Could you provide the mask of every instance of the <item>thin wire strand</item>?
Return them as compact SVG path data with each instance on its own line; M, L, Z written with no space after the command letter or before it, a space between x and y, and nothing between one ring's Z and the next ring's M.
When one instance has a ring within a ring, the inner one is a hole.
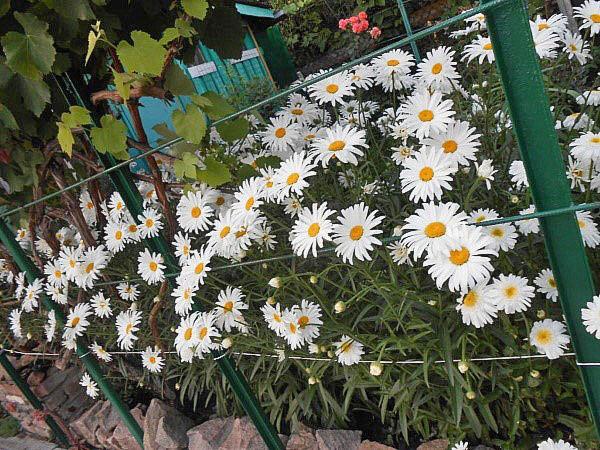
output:
M306 80L291 87L280 91L272 96L224 117L213 122L213 127L269 104L278 99L308 87L331 76L349 69L357 65L368 61L386 52L409 44L482 12L496 7L511 0L494 0L482 5L477 6L471 9L423 30L415 32L412 36L408 36L347 63L341 65L334 69ZM105 169L101 172L74 183L58 191L49 194L0 214L0 220L42 202L47 201L97 178L122 168L134 161L144 158L183 141L181 136L171 140Z

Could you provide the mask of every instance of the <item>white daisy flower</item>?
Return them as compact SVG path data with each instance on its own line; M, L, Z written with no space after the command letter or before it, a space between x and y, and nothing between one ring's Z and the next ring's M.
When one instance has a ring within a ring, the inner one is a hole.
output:
M327 202L320 205L313 203L311 208L303 208L290 232L290 240L294 253L300 256L307 257L310 251L315 258L317 255L317 250L323 247L325 241L332 241L333 224L329 217L336 212L327 208Z
M216 342L221 336L215 324L215 317L213 312L194 313L195 330L197 335L196 338L195 355L200 358L202 358L204 353L207 353L219 347L219 344ZM242 331L241 324L243 317L240 316L237 323L238 328Z
M273 180L275 184L275 189L278 193L278 198L281 200L288 197L292 194L301 196L304 189L309 186L308 178L317 174L313 169L317 166L312 163L312 157L307 156L305 151L293 154L290 158L282 162L279 168L275 173Z
M203 194L199 191L196 192L190 191L188 193L182 196L177 206L177 219L179 224L185 232L197 233L206 230L210 227L210 219L213 214L213 210L208 204Z
M302 332L303 344L310 343L319 336L319 328L323 323L321 319L320 320L322 314L320 306L314 303L303 299L300 306L295 307L293 311L296 317L296 323Z
M302 126L311 124L318 116L320 112L318 106L314 104L298 93L294 93L289 97L287 105L278 112L278 115L283 116L290 121L295 122Z
M87 303L80 303L71 308L66 320L63 331L63 340L72 341L78 337L83 335L90 323L87 319L87 317L93 314L91 305Z
M275 185L275 170L271 166L260 169L260 176L259 180L264 194L264 197L267 202L271 202L277 200L278 194L278 190Z
M413 254L415 259L420 258L426 251L437 252L441 251L447 248L450 243L448 235L448 231L458 226L465 224L467 218L464 212L460 211L460 206L455 203L441 203L437 205L434 202L422 204L422 208L418 209L410 216L406 219L406 223L402 227L402 236L401 240Z
M194 282L196 286L200 284L204 284L204 280L211 268L209 266L213 253L212 247L208 246L204 246L197 251L193 251L191 257L186 262L182 269L181 276Z
M456 69L456 63L453 58L456 53L448 47L441 46L428 52L425 58L418 64L417 75L420 81L425 87L445 93L453 91L457 81L460 77Z
M295 307L289 310L286 308L283 313L282 317L284 325L283 331L281 335L285 340L292 350L299 348L304 344L304 332L298 325L295 311Z
M485 234L490 237L492 242L491 247L496 251L500 250L507 251L513 249L516 244L518 235L517 235L515 226L509 223L498 224L484 227Z
M585 65L587 60L592 58L589 46L587 42L585 42L579 34L568 31L564 34L562 40L564 45L563 48L563 52L567 53L569 59L576 59L580 65Z
M22 332L21 321L21 312L19 309L15 309L10 312L8 319L10 326L11 331L16 339L21 339L24 337Z
M147 370L152 373L160 373L164 365L164 357L160 356L161 350L157 347L153 348L149 346L141 353L142 364Z
M389 92L406 87L411 87L414 83L414 79L409 75L414 64L414 59L413 55L405 51L398 49L394 49L375 58L371 62L371 67L375 75L375 84L380 85L385 92Z
M149 284L155 284L164 281L164 272L165 266L162 254L150 252L148 249L144 249L138 256L138 272L143 279Z
M471 161L476 160L476 153L480 144L479 140L480 134L475 134L476 129L471 127L469 123L460 121L450 123L446 131L442 132L433 132L430 137L423 140L422 144L432 147L444 153L453 163L465 166L469 165Z
M373 86L375 74L373 69L370 65L364 64L358 64L349 70L352 84L356 87L367 90Z
M43 285L41 279L35 279L33 283L32 283L24 289L22 308L24 312L33 312L34 308L38 307L38 300L39 296L43 291Z
M562 37L568 30L568 21L565 15L559 14L554 14L547 19L546 19L537 14L534 23L539 31L541 31L545 29L549 29L558 35Z
M440 200L444 190L452 190L452 176L457 170L448 159L444 157L443 153L433 148L424 147L421 151L417 152L414 156L405 160L403 164L404 168L400 173L400 177L403 193L409 192L409 199L416 203L423 201L436 200Z
M47 262L44 266L44 273L46 276L46 281L51 285L57 287L63 287L67 285L68 281L66 275L63 270L60 262L57 258L56 260Z
M54 335L56 330L57 322L54 310L50 310L48 313L48 319L46 323L44 325L44 330L47 342L52 342Z
M433 133L442 133L447 131L448 125L453 121L452 117L455 113L452 109L453 104L452 100L444 100L440 92L435 92L431 94L427 91L421 91L415 93L410 97L402 105L399 112L399 119L408 132L414 135L419 139L428 137Z
M486 60L490 64L495 61L495 56L492 49L492 44L490 38L479 35L478 34L470 44L466 45L463 51L463 56L462 60L469 63L477 58L480 65Z
M449 290L453 292L460 291L467 291L488 278L493 270L490 260L490 256L497 256L497 252L491 248L492 243L489 237L485 236L479 228L471 226L460 226L448 231L449 237L452 245L441 251L428 254L424 263L424 267L429 267L428 271L440 289L447 280Z
M126 242L128 233L127 228L127 224L119 221L109 221L104 229L105 237L105 241L108 251L115 253L122 251L125 247Z
M492 286L488 285L487 279L472 287L466 294L457 299L458 304L455 309L460 312L462 316L463 323L479 328L492 323L497 316L498 309L492 291Z
M100 271L106 267L109 261L109 255L105 250L103 245L96 247L90 247L83 252L79 263L76 267L76 272L74 280L77 285L85 290L89 289L93 287L94 281L98 279L100 275Z
M545 295L546 298L555 302L556 302L558 298L558 293L557 284L551 269L543 269L534 280L534 283L537 287L540 292Z
M232 210L241 217L245 217L247 215L252 213L263 204L264 192L259 178L245 179L238 191L234 194L237 202L232 205Z
M310 95L320 104L324 104L329 103L334 106L338 103L343 105L345 97L353 96L354 85L353 87L351 76L348 71L343 71L315 83L308 87Z
M340 341L334 343L336 348L335 353L341 365L351 365L359 363L361 359L361 357L364 353L363 344L353 339L346 335L343 335Z
M578 450L577 448L561 439L561 440L555 442L550 437L548 439L537 444L537 449L540 450Z
M99 360L106 362L111 362L112 360L112 356L100 345L96 342L94 342L89 348Z
M184 316L189 314L194 303L193 298L198 289L198 285L197 281L194 277L190 277L180 274L176 280L177 285L171 294L175 299L175 312L179 315Z
M179 264L182 265L188 260L191 254L191 241L189 235L181 232L178 232L174 237L172 244L175 249L175 255L178 259Z
M376 216L379 212L376 210L369 212L369 208L362 202L340 211L339 224L334 225L333 233L334 241L336 245L336 254L342 257L343 261L352 264L354 256L360 261L371 260L369 252L373 250L374 245L381 245L381 241L375 237L383 231L375 228L383 222L383 216Z
M117 290L122 300L133 302L137 300L139 292L137 285L129 283L121 283L117 285Z
M221 212L217 219L214 221L213 228L208 234L209 239L208 244L214 251L217 255L228 258L232 255L233 246L235 241L235 230L239 228L239 220L233 210L230 209L225 212Z
M293 218L293 217L297 216L302 208L302 204L301 199L295 196L291 196L283 201L284 209L284 213L288 215Z
M586 0L582 5L573 8L574 17L582 19L580 30L590 29L590 36L593 36L600 32L600 2L596 0Z
M62 287L57 287L46 284L46 294L55 302L63 305L68 303L68 286Z
M182 317L179 325L175 332L177 335L175 339L175 344L177 351L180 355L181 358L186 356L185 350L189 350L196 346L199 342L199 336L198 327L196 322L197 316L194 314L186 317ZM190 362L193 355L193 351L190 357Z
M585 246L591 248L595 248L600 242L600 232L596 224L593 219L590 211L576 211L576 215L578 224L582 235L583 241Z
M520 189L529 187L529 183L523 162L520 160L516 160L511 163L509 170L509 174L511 175L511 179L512 183L514 183L516 188Z
M163 227L161 220L161 216L155 210L151 209L145 209L143 214L138 216L138 220L140 223L138 227L141 238L150 238L158 236L160 231Z
M592 161L596 164L600 164L600 133L587 132L582 134L568 145L571 147L570 152L576 159L584 161Z
M541 59L555 59L557 54L556 50L559 46L560 37L550 28L542 28L541 31L536 23L530 20L530 27L536 52Z
M225 290L221 290L219 293L215 309L214 307L215 325L220 329L229 332L234 328L238 328L240 331L244 332L247 328L244 321L242 311L248 309L248 304L243 301L245 296L239 288L235 288L228 286Z
M410 256L410 250L407 246L400 242L396 241L391 243L386 247L389 251L390 255L395 263L399 265L408 264L412 266L412 262Z
M593 335L598 339L600 339L600 296L594 296L591 301L586 303L586 308L582 308L581 313L583 323L586 328L587 332Z
M367 148L366 132L351 125L344 125L336 124L332 127L325 130L326 136L314 140L311 153L314 158L315 163L321 162L325 168L331 159L345 163L349 163L356 166L358 162L357 156L363 156L363 151L360 147Z
M283 314L281 310L281 306L278 302L275 306L272 306L267 303L260 308L269 329L273 330L278 336L283 336L286 326L283 320Z
M97 398L99 391L98 387L96 382L92 380L88 373L84 373L80 380L80 385L86 388L86 394L93 399Z
M411 146L402 145L397 147L391 147L392 153L391 157L395 164L399 166L403 166L405 160L410 157L414 154L413 147Z
M593 174L591 161L579 160L575 159L570 154L568 157L568 168L566 173L568 178L571 180L571 190L579 189L583 193L586 189L586 184L591 182L590 173Z
M91 305L94 309L94 314L101 318L106 318L112 316L112 310L110 306L110 298L105 298L104 293L101 291L91 297L90 301Z
M123 311L118 314L116 320L116 327L118 335L117 343L122 350L131 351L135 342L139 338L133 334L139 330L138 325L141 323L142 315L141 311L129 309L130 310Z
M576 102L581 105L585 105L596 106L600 105L600 89L594 89L585 91L580 95L576 98Z
M108 205L110 215L110 219L117 220L128 210L119 192L115 191L111 195Z
M566 348L570 341L565 325L561 322L550 319L544 319L546 320L534 322L530 333L529 340L532 345L535 345L539 353L544 354L550 359L556 359L563 355Z
M526 235L531 234L531 233L535 234L539 233L540 228L540 224L539 219L535 218L533 219L529 219L517 221L516 224L521 234ZM535 207L536 206L532 205L527 208L523 210L519 211L519 215L524 215L533 214L535 211Z
M511 274L507 275L502 274L492 282L492 294L499 310L503 311L507 314L512 314L525 311L531 306L531 302L535 294L535 290L533 286L529 285L529 281L527 278Z
M271 251L275 248L275 244L277 244L276 235L272 234L272 227L269 225L264 224L266 223L261 223L258 227L260 235L259 240L260 245L266 250Z
M94 204L88 191L86 190L82 190L79 197L79 205L85 220L87 224L94 225L97 223L96 209Z
M468 446L469 446L468 442L465 442L461 441L457 443L450 449L453 450L468 450Z

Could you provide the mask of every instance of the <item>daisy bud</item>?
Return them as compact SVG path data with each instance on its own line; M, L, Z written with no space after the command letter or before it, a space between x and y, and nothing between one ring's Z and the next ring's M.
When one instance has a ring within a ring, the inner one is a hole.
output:
M474 88L474 89L479 87L479 84L476 83L471 86Z
M135 311L137 310L137 303L135 302L133 302L130 307L130 310Z
M539 378L540 374L541 373L537 370L532 370L530 373L531 377L535 378Z
M393 232L393 236L397 237L402 235L402 227L401 225L397 225L396 227L395 225Z
M271 296L267 298L267 303L270 305L274 305L276 302L274 297Z
M484 88L488 86L488 81L486 80L482 82L482 87L484 87Z
M321 348L316 344L313 343L309 344L308 349L310 354L318 354L321 352Z
M263 269L266 269L268 267L267 263L263 263L262 266Z
M324 345L320 345L322 346L319 346L319 352L321 353L325 353L327 350L325 346Z
M341 163L338 161L337 160L336 165L337 167L341 167ZM353 27L353 32L354 30L354 25Z
M475 392L473 391L468 391L466 394L467 399L472 400L474 400L477 396Z
M143 381L141 381L137 384L141 387L145 386L144 385Z
M513 379L518 382L522 382L523 380L523 376L518 376Z
M175 389L178 390L180 389L180 384L178 383L175 384Z
M537 314L537 318L542 319L544 319L546 316L546 314L544 310L538 310L536 316Z
M222 340L221 345L224 349L229 349L233 344L233 340L229 337L227 337Z
M309 367L307 367L303 370L305 370L305 373L310 374L311 372L311 368Z
M28 340L32 339L32 335L29 331L26 336Z
M310 283L312 284L316 284L318 280L317 276L313 275L310 278Z
M160 297L156 296L155 296L153 300L153 304L154 302L155 304L159 302L160 301Z
M511 203L515 204L519 203L519 197L515 195L512 195L510 199Z
M329 358L333 358L334 356L334 352L330 350L328 352L327 350L327 355Z
M436 300L430 300L429 302L428 300L428 305L433 306L434 306L438 303L437 302Z
M314 385L314 384L318 383L318 379L316 377L312 376L310 377L309 377L308 381L309 385Z
M171 332L175 332L176 329L173 325L170 329Z
M370 364L370 368L369 370L371 375L376 376L376 377L381 375L383 371L383 366L381 363L377 362L373 362Z
M470 167L464 167L463 166L462 171L464 174L469 174L470 170Z
M467 362L465 361L460 361L458 364L458 370L463 374L467 372L469 368L469 366Z
M281 286L281 281L280 277L275 277L271 279L270 280L268 283L270 286L277 289L278 288Z
M339 301L335 303L334 308L335 312L337 313L341 313L345 311L346 309L346 305L343 301Z

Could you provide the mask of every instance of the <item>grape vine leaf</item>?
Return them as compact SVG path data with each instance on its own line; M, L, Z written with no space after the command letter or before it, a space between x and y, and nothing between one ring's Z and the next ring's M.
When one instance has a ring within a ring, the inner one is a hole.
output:
M198 19L203 20L205 19L208 9L209 5L207 0L181 0L182 7L187 14Z
M206 168L205 170L197 169L196 174L196 178L200 181L206 183L212 187L217 187L230 181L231 181L231 174L227 166L223 163L218 161L212 157L206 157L203 162Z
M143 73L158 76L162 70L167 51L160 43L151 37L148 33L136 30L131 32L131 37L133 45L126 41L121 41L117 47L117 53L121 61L129 72Z
M174 95L192 95L196 93L196 90L192 81L183 71L176 62L170 64L165 74L165 82L164 87Z
M53 44L54 42L52 37L47 31L49 23L39 20L34 14L15 12L14 16L24 29L25 33L13 31L8 32L0 39L6 58L6 64L15 72L33 80L41 80L43 75L50 72L55 59L56 51Z
M126 149L126 127L124 123L112 116L107 114L101 117L100 121L101 127L93 127L90 132L90 136L96 149L102 153L108 152L120 159L127 159L128 155Z
M207 126L205 117L201 110L194 104L189 104L185 112L180 110L175 110L172 115L172 119L175 130L177 134L185 139L189 142L196 144L200 144L206 132Z
M75 141L73 135L69 126L63 122L57 122L58 130L57 139L61 148L63 152L67 154L69 157L72 156L72 149Z
M198 159L196 155L192 152L187 152L182 155L182 159L174 161L174 169L176 177L180 179L185 178L196 178L196 174Z
M4 105L0 104L0 122L6 128L15 130L19 128L14 117L11 111Z
M238 118L221 123L216 126L216 128L221 138L227 142L233 142L242 139L246 137L249 131L249 123L246 119L242 117L238 117Z
M41 80L35 80L27 78L17 73L14 77L14 81L16 84L17 91L21 96L23 100L24 106L36 116L39 117L45 108L46 104L50 102L50 92L49 88L45 82Z

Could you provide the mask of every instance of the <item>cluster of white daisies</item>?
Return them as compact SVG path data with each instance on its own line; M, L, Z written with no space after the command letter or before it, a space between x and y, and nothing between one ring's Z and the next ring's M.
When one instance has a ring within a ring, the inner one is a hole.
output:
M557 441L555 441L549 438L537 444L537 450L578 450L576 447L565 441L561 439ZM469 450L469 443L461 441L452 446L451 450Z
M390 137L395 143L390 158L398 167L398 185L414 207L403 223L395 226L389 251L396 264L422 264L438 287L457 294L457 308L464 323L478 328L492 323L500 311L510 315L528 311L537 292L555 302L559 294L551 270L542 270L532 282L520 274L494 274L493 260L501 253L513 250L520 236L540 233L537 219L479 227L479 223L500 218L494 209L477 209L468 213L446 198L458 173L476 173L475 180L490 189L496 172L493 159L478 159L481 137L468 121L459 119L449 95L457 92L472 103L467 116L475 117L487 108L482 99L461 87L456 51L444 46L429 51L418 65L411 54L395 49L346 71L325 78L289 98L287 104L264 126L253 120L251 134L226 149L258 172L230 193L196 183L190 191L168 193L176 205L178 229L171 244L180 266L170 295L180 322L174 329L174 348L185 363L233 343L222 333L249 333L244 313L250 307L241 288L229 286L220 291L210 312L194 312L194 298L205 281L215 256L233 261L243 260L252 246L271 251L286 237L275 235L268 214L279 208L294 221L286 238L294 254L301 257L317 256L319 250L331 244L343 262L371 261L384 233L384 214L361 201L336 210L328 202L315 200L310 188L335 167L338 183L344 188L355 187L357 180L352 168L365 162L373 132ZM111 301L98 284L113 256L160 234L165 222L152 184L138 183L144 202L144 212L134 218L116 191L98 205L87 191L80 192L80 209L96 240L104 243L88 248L74 227L61 228L55 235L62 248L57 256L41 236L32 245L45 260L44 277L27 284L23 273L15 275L2 267L0 277L16 285L15 295L23 303L10 313L9 322L15 337L22 339L21 314L33 312L43 291L59 304L66 305L70 286L93 292L91 298L70 308L62 338L62 345L71 349L93 321L114 319L119 348L133 351L144 312L137 309L138 286L126 282L117 287L119 297L132 305L125 311L113 312ZM321 306L304 298L290 307L270 300L260 309L269 328L293 351L306 345L311 353L327 352L328 347L317 342L323 324ZM593 132L594 121L582 111L557 122L557 127L581 132L571 144L568 175L575 190L600 190L600 134ZM538 17L530 23L538 55L544 59L556 58L560 49L582 65L590 58L589 42L567 30L565 17L556 15L547 20ZM528 341L551 359L561 356L570 340L563 323L546 318L533 324ZM468 19L468 28L451 34L456 37L479 33L463 50L461 61L491 64L494 59L483 14ZM137 254L138 274L149 286L161 283L168 277L164 256L145 249ZM328 352L343 365L359 363L365 347L354 337L343 334ZM576 212L585 245L594 249L600 242L600 233L590 212ZM587 330L600 339L600 297L594 297L581 312ZM598 1L589 1L576 12L592 35L597 34ZM154 373L161 370L165 361L158 348L147 347L142 354L143 365ZM399 102L399 107L383 109L365 96L375 85ZM514 191L528 188L523 162L514 160L508 171ZM588 109L600 103L600 90L583 91L576 101ZM89 348L100 359L109 363L110 355L97 340ZM16 238L25 249L33 250L28 229L20 229ZM45 329L48 341L54 339L56 316L50 311ZM361 187L364 196L376 195L382 184L376 180ZM502 111L496 111L498 130L511 128L510 121ZM279 166L264 166L265 157L280 157ZM85 376L81 383L93 394L95 384ZM162 169L168 179L174 177L168 167ZM222 143L215 129L210 139ZM519 213L533 213L533 205ZM107 225L99 230L100 216ZM278 288L278 278L272 279L272 286Z

